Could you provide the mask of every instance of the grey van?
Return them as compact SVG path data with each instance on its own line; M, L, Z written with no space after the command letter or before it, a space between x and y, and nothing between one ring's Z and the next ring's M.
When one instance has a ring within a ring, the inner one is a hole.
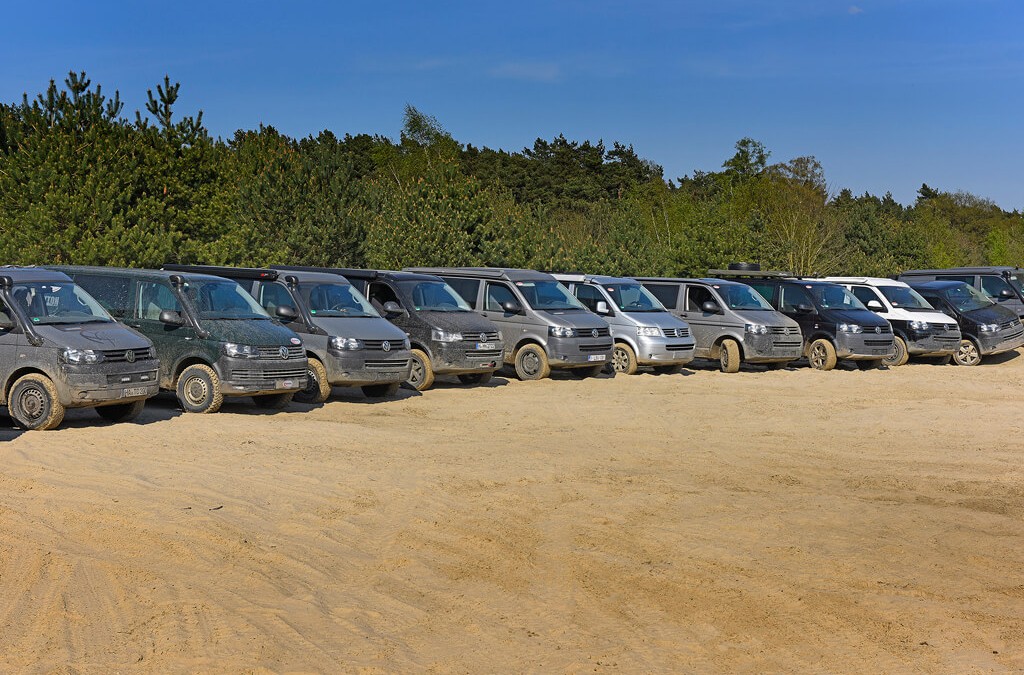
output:
M393 396L410 374L410 345L405 333L381 316L358 290L342 276L320 272L188 265L165 265L164 269L210 274L235 280L271 315L296 332L302 338L308 360L306 388L296 394L294 399L306 403L322 403L330 396L332 386L361 388L367 397Z
M693 359L695 343L689 327L685 322L669 313L661 303L635 279L596 275L568 274L553 274L554 278L566 286L583 305L609 323L614 343L612 366L616 373L634 374L640 366L651 366L658 373L677 373Z
M162 389L175 392L182 408L187 412L212 413L220 409L225 397L252 396L256 405L265 408L282 408L288 404L295 393L305 388L307 361L301 339L292 331L273 320L235 281L216 276L166 271L79 266L60 268L94 296L115 318L150 338L160 359L159 382Z
M966 267L924 270L906 270L894 278L909 283L917 283L931 281L956 281L966 283L974 288L985 292L997 304L1011 310L1020 318L1024 319L1024 269L1011 266L987 266L983 267Z
M518 377L526 381L546 378L552 369L568 369L579 377L597 376L611 362L613 347L610 328L607 322L591 312L551 275L531 270L498 268L451 267L447 268L406 268L411 271L440 276L460 293L470 307L502 327L505 337L504 362L513 366Z
M696 357L718 360L721 372L736 373L743 362L767 365L771 369L780 368L802 356L803 340L798 322L777 311L748 285L734 281L711 278L696 279L641 277L637 279L674 314L688 323L696 340Z
M142 335L116 322L95 299L63 273L42 268L1 267L0 275L0 403L7 406L10 415L19 426L31 430L53 429L61 423L67 408L94 407L101 417L110 421L129 421L139 415L146 399L158 393L158 364L152 342Z

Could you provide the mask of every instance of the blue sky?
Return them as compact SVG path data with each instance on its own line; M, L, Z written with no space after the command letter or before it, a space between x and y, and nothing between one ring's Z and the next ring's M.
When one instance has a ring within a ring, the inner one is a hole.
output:
M330 131L398 136L406 102L435 117L458 141L518 151L538 137L622 141L664 167L667 178L720 167L739 138L750 136L767 145L775 162L812 154L822 162L831 188L892 195L910 204L922 182L945 191L963 190L994 201L1004 208L1024 210L1021 163L1024 141L1020 115L1024 101L1024 2L1017 0L829 0L605 1L493 2L467 2L60 2L7 4L0 50L0 101L11 102L43 90L50 78L62 79L70 69L85 71L108 92L119 89L129 112L144 106L145 94L167 75L182 83L178 114L193 114L201 108L210 131L222 137L263 122L295 137Z

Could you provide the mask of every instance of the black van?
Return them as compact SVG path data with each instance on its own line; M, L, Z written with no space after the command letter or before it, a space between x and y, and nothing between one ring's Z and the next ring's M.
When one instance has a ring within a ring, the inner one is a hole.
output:
M982 291L992 298L994 302L1011 310L1020 318L1024 318L1024 269L1011 266L985 266L922 270L907 270L894 278L909 283L932 281L958 281L966 283L976 289Z
M755 289L776 309L791 318L799 324L804 340L804 354L813 368L821 370L831 370L839 360L853 360L863 370L877 368L894 349L894 336L891 326L887 321L868 309L845 287L831 282L794 277L787 273L742 270L711 270L708 275L738 279Z
M411 344L411 371L407 383L418 391L429 389L438 373L456 375L464 384L482 384L488 382L501 365L504 346L499 328L493 323L475 313L455 290L437 276L395 271L336 268L295 267L275 265L271 269L317 271L343 276L367 298L376 310L406 333Z
M960 347L952 356L953 361L959 365L978 365L984 356L1003 353L1024 345L1024 327L1015 312L997 304L983 292L966 283L957 281L933 281L927 282L915 281L909 276L905 281L939 311L954 317L958 322L962 336Z

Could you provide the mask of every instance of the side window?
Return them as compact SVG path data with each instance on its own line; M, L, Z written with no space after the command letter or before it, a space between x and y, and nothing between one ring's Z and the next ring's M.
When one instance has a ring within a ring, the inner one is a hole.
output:
M686 307L687 311L696 312L702 312L702 304L707 301L712 301L717 303L716 299L709 289L703 286L695 285L687 285L686 302Z
M1001 291L1008 290L1013 291L1008 282L998 276L983 275L981 278L982 289L989 295L994 298L998 298Z
M444 279L448 285L452 287L467 303L473 309L477 309L477 297L481 281L480 280L455 277L445 277Z
M87 275L76 275L74 278L76 283L94 298L115 318L124 318L130 314L130 293L131 279L127 277L102 277Z
M7 322L11 324L15 323L14 315L13 314L4 303L1 299L0 301L0 316L5 317ZM4 331L9 330L9 328L0 328L0 332Z
M607 302L598 289L588 284L576 284L574 287L574 293L579 301L592 312L597 312L597 303L601 301Z
M162 311L181 311L181 306L171 288L160 282L139 282L139 288L137 310L137 315L141 319L159 320L159 316Z
M855 297L867 306L869 301L877 301L884 307L886 306L875 290L866 286L853 286L851 290Z
M288 291L283 285L272 282L267 283L261 283L258 293L258 302L271 316L275 316L275 311L278 306L290 306L294 308L295 304Z
M395 293L387 284L376 282L368 284L368 289L367 298L377 311L383 313L383 305L388 302L395 302L400 305L402 305Z
M676 309L678 305L679 285L651 283L653 284L645 284L645 288L649 291L668 309Z
M756 281L743 281L751 287L769 303L774 307L778 306L775 301L775 292L777 287L771 284L759 283Z
M501 303L508 301L517 302L515 295L508 287L502 284L488 283L486 294L486 310L490 311L503 312Z
M935 280L948 280L964 282L973 287L975 286L975 279L974 275L936 275Z
M781 299L780 304L782 311L797 311L798 305L807 305L813 307L813 303L809 295L805 289L799 286L793 285L785 285L780 288Z

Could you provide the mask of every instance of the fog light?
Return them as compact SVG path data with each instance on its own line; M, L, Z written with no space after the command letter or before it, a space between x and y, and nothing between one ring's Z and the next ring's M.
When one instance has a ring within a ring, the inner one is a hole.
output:
M131 382L131 378L130 376L120 377L120 382L123 383L127 383Z

